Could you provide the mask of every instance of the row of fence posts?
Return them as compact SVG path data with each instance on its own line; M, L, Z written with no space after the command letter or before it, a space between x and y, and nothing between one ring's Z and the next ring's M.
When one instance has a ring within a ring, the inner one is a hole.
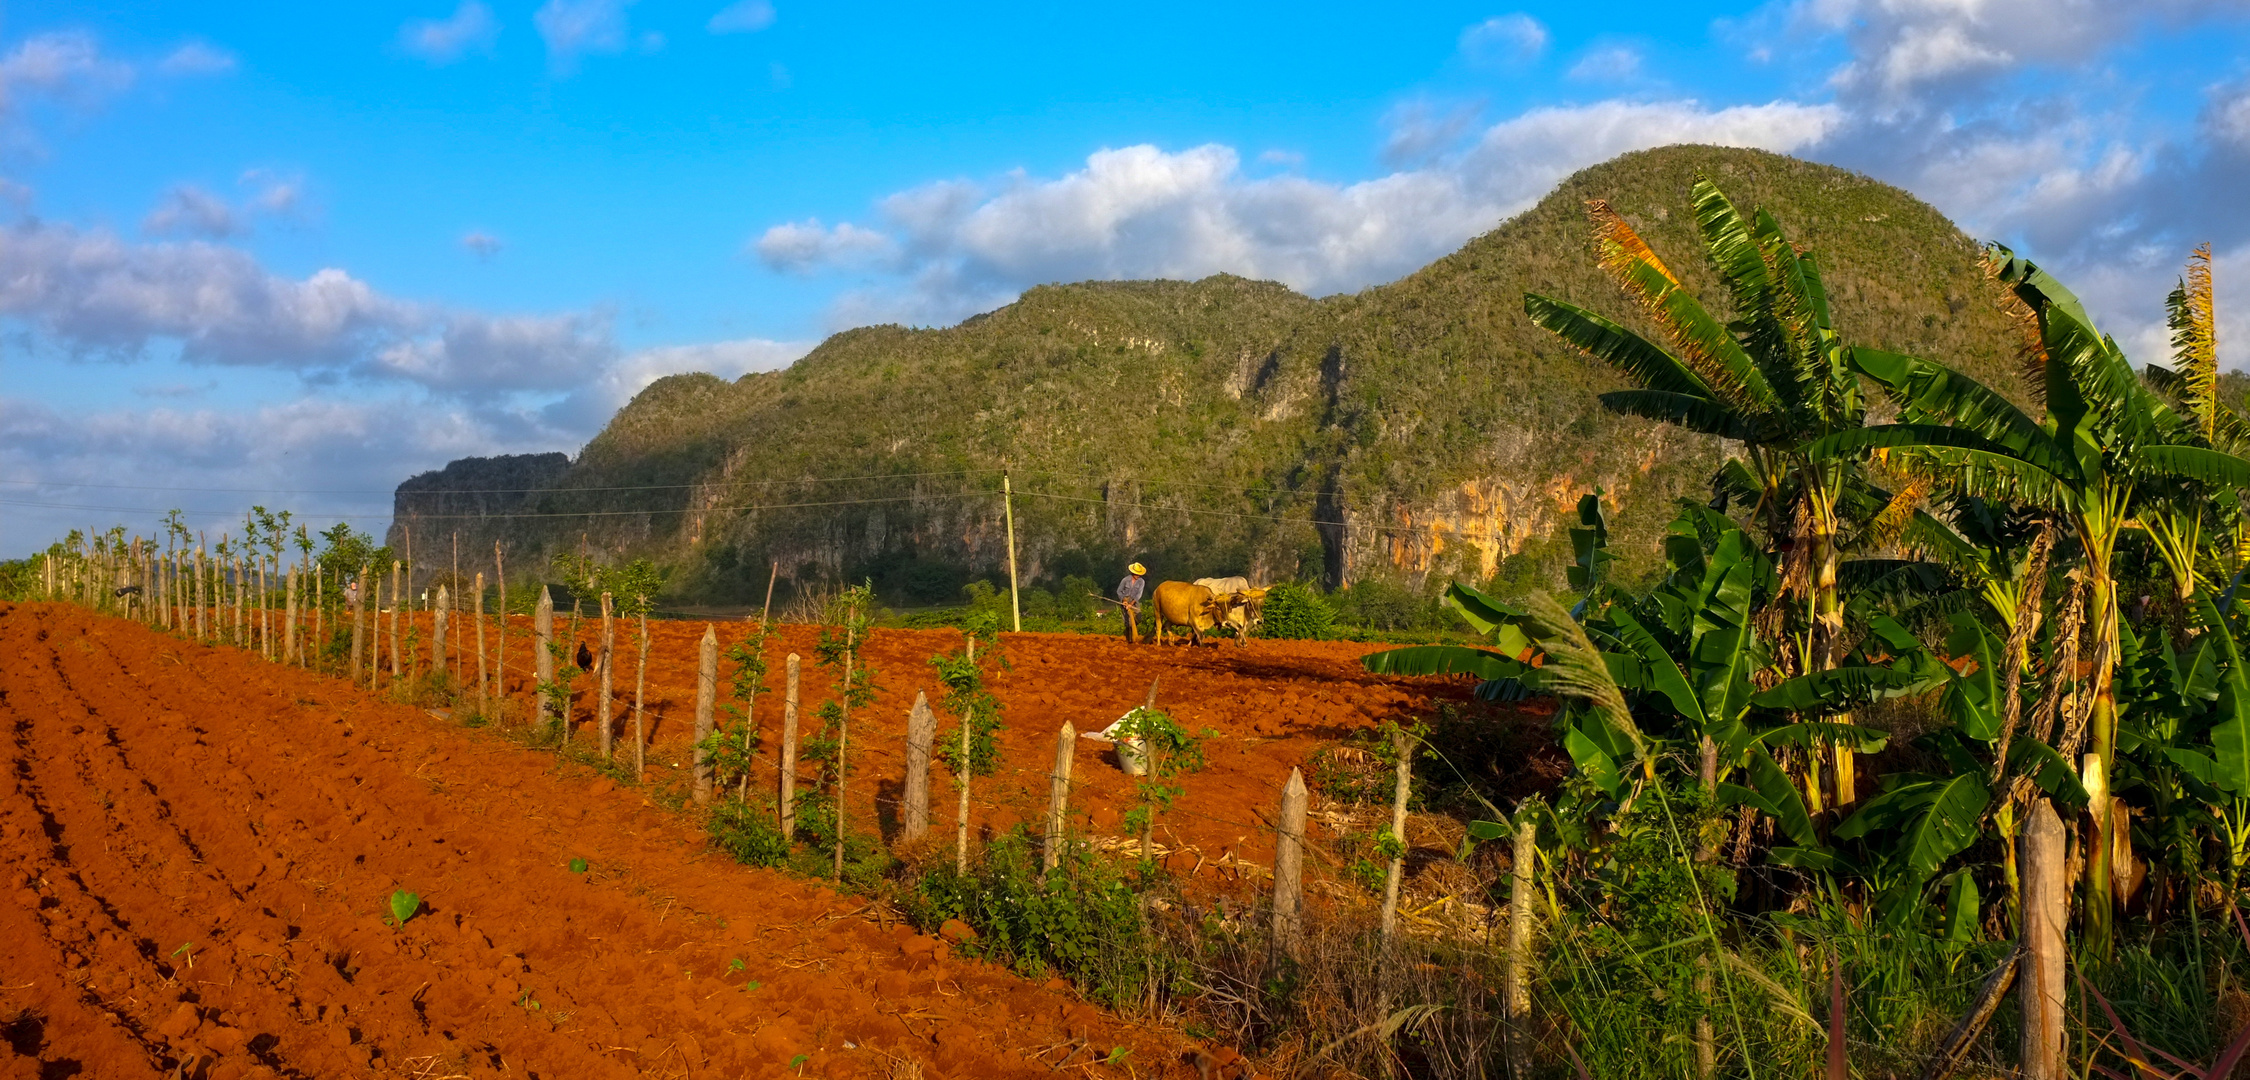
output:
M286 566L283 610L273 613L262 560L214 560L200 546L181 556L136 539L121 559L104 553L64 565L47 555L43 572L44 595L214 640L221 638L291 664L311 666L300 638L301 600L308 600L313 641L325 633L324 574L312 574L311 596L303 596L304 567ZM2021 929L2017 947L1987 979L1973 1007L1941 1045L1924 1076L1950 1071L1971 1048L2013 983L2021 1011L2020 1059L2026 1080L2059 1080L2063 1075L2065 931L2069 895L2064 827L2048 801L2034 801L2017 841L2021 876ZM1512 1075L1527 1076L1531 1068L1529 960L1535 929L1536 824L1523 814L1514 828L1503 1006L1509 1022L1507 1053ZM1271 903L1271 945L1276 955L1303 955L1303 864L1309 796L1301 770L1293 767L1279 794ZM381 584L373 566L363 566L351 598L349 680L375 685L377 630L388 629L392 679L406 676L399 617L405 601L400 562L392 563L388 628L376 627L368 616ZM902 837L914 842L929 832L930 768L938 721L920 691L909 712ZM1394 845L1379 919L1386 941L1397 932L1412 754L1411 735L1394 733L1395 783L1389 834ZM715 627L708 625L700 643L695 711L694 798L701 804L712 799L712 769L704 745L714 729L719 653ZM1056 736L1042 854L1043 870L1054 871L1063 858L1077 731L1066 722ZM783 836L793 835L801 657L786 655L778 820ZM601 753L612 756L614 631L612 596L604 592L598 706ZM507 640L503 607L492 665L485 652L482 572L475 577L479 710L501 689ZM535 672L541 687L554 685L554 603L544 586L534 612ZM449 670L450 591L440 584L433 608L432 669ZM633 709L637 773L645 773L644 691L649 638L644 615ZM963 777L957 821L956 868L966 872L970 796ZM540 691L539 721L569 723ZM967 761L969 725L963 724L961 753Z
M221 535L219 556L200 535L193 545L160 551L152 540L136 537L120 549L108 547L84 554L67 553L59 560L53 552L42 555L40 584L43 599L71 601L95 611L131 618L155 628L256 649L262 657L301 667L313 667L314 654L307 646L323 640L326 630L325 574L317 572L309 554L294 563L281 563L277 555L227 553L228 537ZM273 604L273 576L281 577L282 603L278 611Z

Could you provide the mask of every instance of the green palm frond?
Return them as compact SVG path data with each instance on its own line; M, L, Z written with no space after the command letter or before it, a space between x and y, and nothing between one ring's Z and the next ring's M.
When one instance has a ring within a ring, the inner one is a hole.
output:
M1645 755L1647 742L1626 706L1623 695L1601 651L1596 648L1583 628L1554 598L1541 590L1529 598L1527 628L1548 659L1537 675L1541 689L1579 702L1612 729L1632 743L1638 753Z
M2038 422L1994 390L1941 364L1915 357L1873 349L1855 347L1848 350L1851 366L1883 385L1899 403L1908 421L1942 423L1970 430L2052 472L2069 470L2070 465L2054 448L2052 435Z
M1710 385L1678 359L1629 329L1590 311L1551 297L1526 293L1523 307L1531 321L1591 356L1620 370L1647 389L1684 394L1709 399L1715 396Z
M1757 440L1767 433L1754 420L1709 399L1686 394L1652 390L1628 390L1603 393L1598 397L1605 407L1615 412L1673 424L1701 433L1741 441Z
M2218 366L2215 335L2215 314L2210 245L2202 244L2193 253L2177 288L2167 298L2167 323L2172 332L2173 358L2181 386L2180 395L2206 442L2217 443L2219 411L2216 389Z

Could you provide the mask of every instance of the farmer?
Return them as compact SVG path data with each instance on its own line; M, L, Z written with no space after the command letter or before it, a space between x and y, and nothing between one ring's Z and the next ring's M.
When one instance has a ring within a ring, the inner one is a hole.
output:
M1122 607L1127 626L1129 643L1138 643L1137 612L1146 590L1145 567L1142 563L1135 561L1128 566L1128 573L1116 586L1115 595Z

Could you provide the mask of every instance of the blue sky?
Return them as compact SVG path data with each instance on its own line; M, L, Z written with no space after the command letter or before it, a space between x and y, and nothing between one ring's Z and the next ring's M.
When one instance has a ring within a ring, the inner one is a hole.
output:
M1787 0L1759 5L1273 5L824 6L763 0L444 0L397 6L17 2L0 17L0 554L24 552L74 525L145 522L164 506L231 514L253 499L379 528L395 481L465 453L573 451L640 385L671 370L749 371L785 364L832 330L874 321L945 325L1045 280L1246 273L1325 295L1396 278L1526 206L1572 170L1634 148L1688 140L1761 146L1859 169L1919 193L1979 237L2005 239L2065 272L2129 349L2160 357L2159 302L2191 243L2216 245L2223 308L2250 236L2246 3L2170 0L2134 5L2048 0Z

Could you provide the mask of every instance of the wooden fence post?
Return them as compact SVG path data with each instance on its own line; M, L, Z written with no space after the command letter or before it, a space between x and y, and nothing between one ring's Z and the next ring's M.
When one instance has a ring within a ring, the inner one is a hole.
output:
M718 646L715 628L707 623L706 632L700 642L693 751L693 795L698 804L708 804L712 791L712 773L706 743L713 731L717 676Z
M602 646L599 660L600 672L597 713L597 722L599 726L599 747L604 760L612 760L613 754L612 714L613 702L613 680L612 665L614 650L613 595L605 591L599 596L602 621Z
M534 615L536 695L538 720L542 727L553 718L553 705L547 694L547 687L555 681L554 660L552 647L554 606L550 590L543 583Z
M648 618L646 612L646 597L637 599L639 632L637 644L638 656L633 712L636 741L636 778L645 779L645 751L647 743L644 721L645 677L651 640L648 631Z
M1294 767L1282 790L1277 826L1277 843L1274 864L1274 888L1272 900L1272 942L1275 953L1295 959L1301 956L1302 930L1301 900L1303 849L1308 802L1308 793L1300 769Z
M476 628L478 671L478 715L489 717L491 712L488 686L489 670L487 662L484 599L485 581L481 570L475 577L474 621Z
M1406 823L1411 781L1411 763L1414 740L1410 733L1401 727L1393 732L1393 747L1396 758L1394 796L1390 834L1399 852L1390 861L1380 924L1382 937L1388 941L1396 932L1398 900L1403 874Z
M280 660L286 664L296 663L299 659L298 636L298 575L296 567L289 567L284 575L285 605L283 624L283 640Z
M196 574L195 600L197 612L196 617L196 632L201 639L207 642L211 639L209 609L210 597L215 595L215 588L207 588L210 565L207 555L205 535L199 532L194 558Z
M907 757L901 818L903 840L907 842L918 840L928 832L930 797L929 787L930 765L937 723L936 718L928 703L926 693L918 691L908 717Z
M963 876L967 874L969 826L971 811L971 789L973 778L971 727L971 715L965 714L961 719L959 745L959 768L956 776L957 788L956 873Z
M1050 801L1043 847L1043 872L1052 872L1059 864L1065 840L1067 805L1075 756L1076 731L1070 723L1065 722L1059 730L1053 769L1050 775Z
M786 658L785 709L779 770L779 826L785 841L794 837L794 793L799 733L798 713L800 678L800 656L791 652Z
M2017 985L2022 1018L2019 1060L2025 1080L2062 1080L2063 1058L2066 961L2064 939L2069 891L2066 869L2064 828L2047 799L2033 803L2022 832L2022 957Z
M1531 1076L1529 975L1531 942L1534 930L1533 877L1537 855L1536 824L1526 806L1519 806L1514 841L1512 874L1513 882L1509 902L1509 946L1505 1004L1509 1021L1507 1049L1511 1077L1526 1080Z
M363 671L363 651L365 643L364 624L368 575L368 567L363 566L350 595L352 609L351 644L351 656L348 667L348 680L356 687L360 682Z
M391 587L392 599L389 624L391 677L395 683L402 675L400 623L400 611L403 601L401 572L402 563L395 559L391 572Z
M494 546L495 560L495 573L494 584L498 611L496 620L493 680L493 696L504 700L507 692L505 688L505 643L507 635L508 605L506 597L506 583L504 573L504 557L501 545L496 541Z
M444 674L450 672L447 647L450 607L450 595L448 585L440 583L436 595L433 616L432 665L433 674Z

